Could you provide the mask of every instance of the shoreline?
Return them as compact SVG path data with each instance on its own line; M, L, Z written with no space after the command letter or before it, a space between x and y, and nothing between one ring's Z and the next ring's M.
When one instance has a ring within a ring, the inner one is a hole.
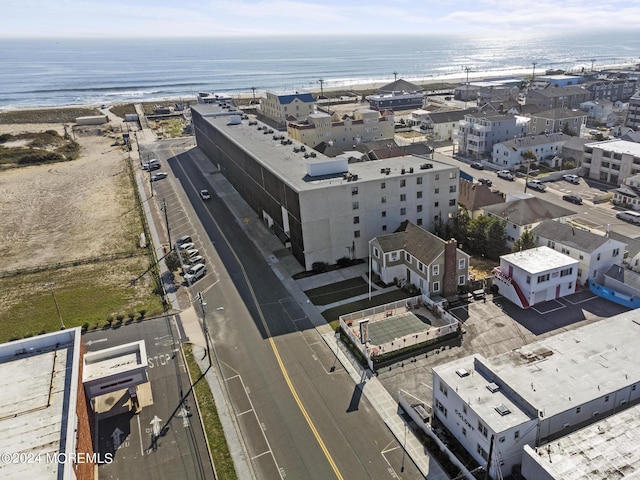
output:
M431 86L442 85L443 89L452 84L463 85L467 81L488 81L505 78L516 77L523 77L523 80L529 79L533 73L532 69L506 69L476 72L472 71L456 73L440 74L433 74L425 76L399 76L399 78L423 87L426 91ZM291 89L286 88L278 89L260 90L256 89L255 94L256 99L262 98L266 91L285 94L295 92L318 94L325 92L353 92L359 94L365 94L395 81L389 78L374 79L324 80L322 89L319 85L307 88ZM109 108L131 104L159 104L176 103L182 101L188 102L197 100L198 94L190 94L158 97L145 99L108 102L86 102L74 104L61 105L16 107L12 108L0 107L0 116L4 113L79 108L92 108L100 111L101 105L105 105ZM251 91L219 92L212 91L207 93L226 95L237 101L249 101L253 99L255 93ZM602 65L598 70L637 70L640 64L631 62L623 64ZM565 74L581 75L582 69L565 70ZM544 72L537 75L543 76Z

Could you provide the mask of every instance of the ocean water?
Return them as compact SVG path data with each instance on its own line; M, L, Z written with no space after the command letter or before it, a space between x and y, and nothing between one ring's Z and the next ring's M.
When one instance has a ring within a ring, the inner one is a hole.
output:
M393 35L324 37L282 37L154 39L52 39L46 40L0 39L0 110L8 109L160 100L194 96L200 91L231 94L251 92L254 87L257 95L266 90L319 90L321 78L324 88L355 87L360 84L384 85L397 77L413 81L464 78L468 67L470 79L501 75L531 75L534 61L536 74L558 68L575 71L597 69L606 66L638 63L640 59L640 34L627 32L607 32L578 35L506 36L494 31L486 36L440 35L406 36Z

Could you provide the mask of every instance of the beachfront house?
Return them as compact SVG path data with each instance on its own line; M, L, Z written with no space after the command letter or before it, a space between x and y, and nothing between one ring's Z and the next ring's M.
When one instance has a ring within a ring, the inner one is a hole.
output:
M553 109L527 114L531 120L529 124L529 133L536 135L546 133L562 132L571 135L580 135L586 125L587 119L587 115L584 111L577 109L555 108Z
M557 87L550 85L543 89L529 90L526 96L525 103L535 105L542 110L554 109L558 108L579 109L581 103L586 101L591 100L593 94L588 90L580 86L573 86Z
M304 121L307 117L315 112L316 101L311 93L303 93L297 92L283 94L267 91L260 102L260 114L275 123L278 128L284 128L288 119L294 119L300 121Z
M459 153L472 156L479 159L491 156L495 144L517 137L521 137L527 134L529 118L502 114L466 114L463 120L459 121L454 134L454 143L458 145Z
M559 155L565 142L571 137L562 133L551 133L553 134L531 135L522 137L495 144L493 148L492 159L492 163L496 164L498 168L512 170L521 165L526 164L525 153L529 151L534 153L536 157L536 162L545 162L551 164L554 158Z

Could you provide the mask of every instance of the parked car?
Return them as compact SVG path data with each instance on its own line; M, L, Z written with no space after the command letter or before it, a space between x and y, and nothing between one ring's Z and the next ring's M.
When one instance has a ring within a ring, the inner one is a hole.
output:
M500 178L512 181L514 180L514 177L512 173L508 170L501 170L497 172L497 176Z
M151 171L154 170L161 168L161 165L157 159L152 159L148 161L143 163L143 169Z
M192 237L188 235L186 235L179 237L176 241L176 245L181 245L185 243L188 243L192 242Z
M193 257L188 259L186 263L190 266L195 265L199 263L205 264L206 262L205 258L201 255L197 255Z
M565 181L576 184L579 184L580 178L579 176L572 174L566 174L561 177L565 180Z
M546 190L546 185L540 181L535 179L533 179L526 182L527 187L538 191L543 192Z
M640 224L640 213L633 211L622 211L624 212L619 212L616 214L616 218L636 224Z
M485 185L489 187L493 186L492 185L492 181L489 179L484 178L480 178L479 180L478 178L478 183Z
M203 200L209 200L211 197L207 189L203 189L201 190L200 191L200 195Z
M184 250L184 251L195 248L195 244L192 242L185 242L181 244L180 243L179 248L180 250Z
M167 178L168 174L165 172L158 172L160 173L153 174L151 177L151 181L156 181L162 179Z
M182 252L185 252L187 258L193 258L199 256L200 256L200 252L197 249L193 248Z
M203 264L197 264L189 268L188 272L184 276L185 281L189 284L191 284L201 278L206 274L206 266Z
M571 194L567 194L562 197L563 200L579 205L582 205L582 198L576 195Z
M471 167L478 170L483 170L484 168L485 167L481 164L483 163L475 162L471 164Z

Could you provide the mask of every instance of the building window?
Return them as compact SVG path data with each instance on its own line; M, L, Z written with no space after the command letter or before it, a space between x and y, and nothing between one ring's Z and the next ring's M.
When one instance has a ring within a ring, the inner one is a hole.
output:
M435 182L436 181L439 181L439 173L436 173L434 177Z
M422 177L417 177L416 180L417 185L421 185L422 183Z
M466 265L466 259L463 258L458 260L458 269L465 269Z
M416 193L416 197L417 199L421 199L422 197L422 191L417 191Z
M455 193L456 191L456 185L450 185L449 188L449 192L451 193Z
M382 226L382 231L387 231L387 226L385 225Z
M377 247L374 247L373 250L374 256L375 258L379 258L379 251Z
M354 218L353 216L353 223L355 224L359 224L359 216L355 216Z
M577 407L576 408L576 414L579 414L581 411L581 407L579 406Z
M381 189L385 189L386 187L386 182L381 182Z
M441 381L439 381L439 389L442 394L446 397L448 396L448 387Z
M352 203L352 209L355 210L359 209L359 201L358 203L357 201Z
M465 284L465 277L464 275L460 275L458 281L458 285L461 286Z
M450 199L449 202L449 206L455 206L456 204L456 200L454 199Z
M457 172L455 171L451 171L449 174L449 179L456 179L457 177Z
M482 456L483 459L488 460L488 453L482 447L478 442L477 447L477 453Z
M572 274L572 268L567 268L569 269L565 269L561 270L560 275L562 277L567 276Z
M406 201L406 194L401 194L400 197L400 201Z
M436 187L434 190L434 194L439 194L439 187Z
M488 430L486 425L479 420L478 421L478 430L483 436L487 437L488 435Z
M407 252L405 252L405 261L409 263L411 263L411 259L412 259L411 255Z
M550 276L550 274L545 274L537 277L537 283L542 283L549 280Z
M418 262L418 269L420 272L424 272L424 264L422 262Z
M526 279L526 283L529 284L531 283L531 276L527 275Z
M423 212L422 211L422 205L417 205L416 210L417 208L417 213Z
M386 211L382 211L381 214L382 218L385 218L386 216Z
M384 203L382 204L386 203L386 196L382 196L381 199L381 203Z
M597 261L600 261L601 255L599 252L597 256Z
M434 294L440 291L440 282L433 282L432 289Z
M433 265L432 268L432 274L435 276L439 275L439 265Z
M467 405L465 404L463 404L463 412L466 416L467 412Z
M352 187L352 195L357 195L358 193L358 187L356 186L354 187Z
M422 225L422 218L418 218L417 221L417 225L420 226Z
M392 252L391 255L391 261L397 261L398 259L398 252L396 251L397 252Z
M400 210L400 214L402 215L406 215L406 208L404 207L403 206Z
M518 440L520 435L519 430L516 430L514 433L514 440Z
M615 257L619 255L619 248L617 248L613 250L613 257Z
M437 201L435 202L434 203L434 207L437 207L435 208L439 207L439 202Z
M406 185L406 181L405 179L401 179L400 182L400 187L405 187Z
M610 397L611 396L607 395L605 397L605 402L608 402Z

